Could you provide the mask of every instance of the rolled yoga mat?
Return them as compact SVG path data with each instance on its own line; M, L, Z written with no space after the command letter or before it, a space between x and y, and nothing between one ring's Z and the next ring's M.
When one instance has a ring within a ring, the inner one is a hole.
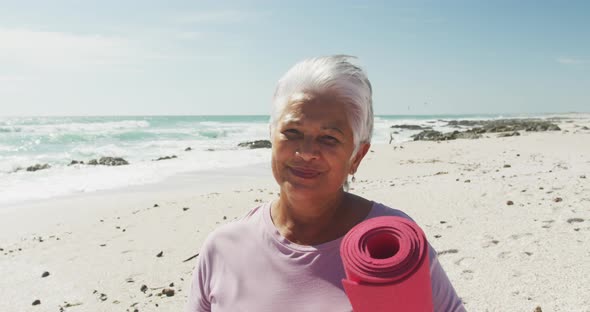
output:
M347 295L355 312L406 311L413 312L432 312L433 310L428 251L428 243L422 230L412 221L404 218L391 216L383 216L369 219L353 227L344 238L340 247L341 256L346 274L346 278L342 282Z

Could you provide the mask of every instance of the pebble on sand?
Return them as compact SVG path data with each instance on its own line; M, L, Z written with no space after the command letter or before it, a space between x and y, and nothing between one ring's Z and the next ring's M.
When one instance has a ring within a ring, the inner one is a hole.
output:
M175 292L174 289L166 288L162 290L162 294L166 295L168 297L174 296Z
M163 255L163 251L161 251L155 256L160 257L164 256Z
M561 197L557 197L552 200L557 203L557 202L561 202L563 199Z
M508 200L506 204L508 205L512 205L515 203L513 201L509 200Z
M33 301L32 305L35 306L33 305L37 305L41 304L41 301L39 299L37 299Z
M50 274L50 273L46 271L42 273L42 278L49 276Z

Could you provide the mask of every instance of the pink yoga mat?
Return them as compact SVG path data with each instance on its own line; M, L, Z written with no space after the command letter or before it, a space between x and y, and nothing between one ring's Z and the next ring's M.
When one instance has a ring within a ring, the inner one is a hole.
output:
M414 222L400 217L385 216L369 219L357 225L349 231L342 241L340 249L347 279L343 279L343 286L355 312L407 311L416 312L433 312L431 284L429 269L428 246L424 233Z

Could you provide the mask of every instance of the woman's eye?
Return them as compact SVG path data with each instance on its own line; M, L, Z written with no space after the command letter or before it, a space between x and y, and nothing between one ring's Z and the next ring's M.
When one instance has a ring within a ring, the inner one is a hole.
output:
M287 138L295 138L299 136L300 134L300 132L298 130L294 129L288 129L282 132Z
M340 141L334 137L330 136L323 136L322 139L322 141L328 144L336 144L340 143Z

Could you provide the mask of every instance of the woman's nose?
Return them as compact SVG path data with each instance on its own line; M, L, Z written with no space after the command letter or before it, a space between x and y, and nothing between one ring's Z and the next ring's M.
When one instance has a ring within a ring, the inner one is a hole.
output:
M303 160L308 161L318 158L318 153L319 153L317 145L312 138L304 138L301 143L298 150L296 151L296 155L302 158Z

